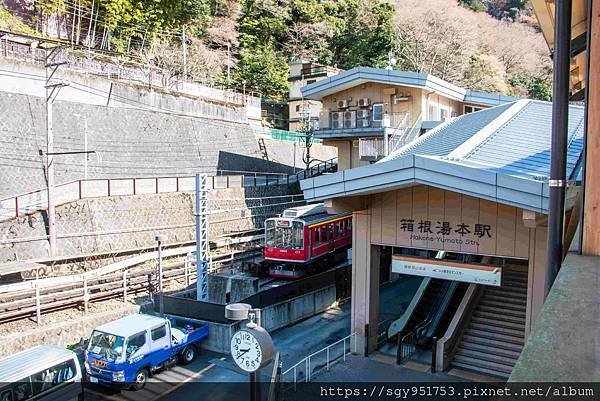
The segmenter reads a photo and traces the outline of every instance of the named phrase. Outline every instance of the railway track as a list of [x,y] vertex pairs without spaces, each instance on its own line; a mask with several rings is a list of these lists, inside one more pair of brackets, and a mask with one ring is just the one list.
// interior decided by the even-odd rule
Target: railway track
[[[36,318],[39,323],[44,314],[74,307],[82,309],[86,314],[90,303],[119,298],[126,302],[133,297],[137,297],[154,293],[158,287],[158,276],[155,267],[133,267],[128,269],[82,280],[76,282],[42,286],[35,286],[35,280],[29,280],[34,284],[31,289],[20,289],[13,291],[3,291],[0,295],[0,323],[14,321],[26,318]],[[196,282],[196,271],[193,265],[184,261],[163,264],[163,285],[167,287],[189,287]],[[241,251],[213,256],[213,263],[223,268],[234,262],[239,262],[257,257],[263,251],[254,249],[247,251]],[[213,270],[218,271],[219,267]]]

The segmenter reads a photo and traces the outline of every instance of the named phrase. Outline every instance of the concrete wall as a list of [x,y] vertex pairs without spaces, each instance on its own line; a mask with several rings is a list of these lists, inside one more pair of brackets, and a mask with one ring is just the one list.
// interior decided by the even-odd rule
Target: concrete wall
[[[165,110],[200,117],[215,118],[246,123],[249,118],[260,119],[260,105],[249,101],[245,105],[226,102],[227,93],[220,90],[189,83],[180,91],[167,91],[159,86],[163,82],[154,82],[153,86],[146,80],[138,82],[127,82],[115,80],[121,76],[117,65],[109,63],[99,64],[98,60],[89,64],[89,70],[101,72],[106,75],[111,69],[114,80],[69,69],[72,68],[86,70],[86,65],[66,65],[57,70],[55,77],[69,84],[58,93],[57,100],[121,108],[129,108]],[[8,58],[1,58],[0,66],[0,92],[6,92],[44,97],[45,70],[42,65]],[[144,72],[140,70],[140,76],[145,76]]]
[[[70,102],[57,101],[53,106],[54,152],[83,151],[87,140],[87,150],[98,152],[88,156],[88,178],[152,177],[161,176],[193,175],[199,172],[214,174],[218,170],[226,170],[260,172],[293,172],[294,143],[290,141],[267,140],[266,144],[269,160],[263,160],[254,131],[248,124],[195,117],[144,109],[124,109]],[[40,152],[46,152],[46,115],[44,98],[0,92],[0,111],[4,117],[0,121],[0,141],[2,148],[0,155],[0,198],[46,188],[45,159]],[[85,178],[85,155],[55,155],[55,180],[57,184]],[[321,153],[321,146],[317,145],[312,148],[313,157],[328,159],[335,156],[335,149],[326,149]],[[297,147],[296,166],[302,166],[302,149]],[[178,99],[177,103],[187,103],[187,99]]]
[[[326,310],[336,301],[336,293],[335,284],[321,289],[262,309],[261,316],[261,325],[270,332],[288,326]],[[228,324],[217,323],[198,320],[201,322],[209,325],[209,336],[208,340],[202,343],[202,348],[212,351],[222,353],[230,353],[230,340],[232,336],[238,329],[242,327],[243,322]]]
[[[54,152],[83,151],[86,137],[88,150],[98,152],[99,158],[94,155],[88,156],[88,178],[142,177],[147,176],[192,175],[198,172],[216,173],[222,158],[240,155],[251,157],[238,170],[260,171],[262,162],[255,136],[247,124],[187,117],[147,110],[113,108],[102,106],[58,101],[53,107]],[[0,138],[3,150],[0,155],[0,197],[13,195],[44,188],[46,184],[44,157],[39,154],[46,151],[45,103],[42,98],[0,92],[0,110],[5,117],[0,122]],[[84,178],[84,155],[61,155],[55,157],[55,176],[58,183]]]
[[[195,240],[194,194],[187,192],[120,196],[85,199],[57,207],[56,214],[57,256],[80,255],[98,252],[108,252],[155,245],[154,236],[159,233],[167,236],[167,242],[181,242]],[[209,191],[209,210],[214,211],[209,217],[209,234],[213,237],[231,232],[262,227],[265,218],[281,213],[289,205],[290,197],[266,199],[261,197],[290,195],[289,186],[272,186],[220,189]],[[39,212],[0,223],[0,262],[49,257],[49,248],[46,234],[45,213]]]
[[272,305],[262,309],[261,316],[261,322],[263,327],[270,331],[273,331],[287,326],[312,316],[329,308],[336,300],[336,291],[335,284],[327,287],[308,293],[284,302]]

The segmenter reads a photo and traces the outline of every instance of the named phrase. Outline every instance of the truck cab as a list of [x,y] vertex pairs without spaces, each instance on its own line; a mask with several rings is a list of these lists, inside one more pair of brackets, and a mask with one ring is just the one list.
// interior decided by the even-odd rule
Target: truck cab
[[100,326],[93,330],[85,355],[85,368],[89,382],[122,387],[143,388],[148,377],[159,369],[172,367],[178,362],[185,364],[192,362],[198,350],[199,342],[208,336],[208,327],[192,320],[173,317],[164,318],[156,316],[137,313]]

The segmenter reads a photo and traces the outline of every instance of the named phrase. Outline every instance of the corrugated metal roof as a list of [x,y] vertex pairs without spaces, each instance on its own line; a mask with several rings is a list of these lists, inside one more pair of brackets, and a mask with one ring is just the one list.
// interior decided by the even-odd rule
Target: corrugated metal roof
[[[410,144],[399,149],[380,162],[391,160],[411,154],[446,157],[456,162],[511,175],[521,176],[544,181],[549,177],[550,164],[552,104],[547,102],[528,100],[519,101],[464,115],[441,125]],[[569,141],[567,163],[567,176],[574,180],[579,173],[576,169],[583,147],[583,108],[571,105],[569,113]],[[456,157],[457,149],[460,155]]]
[[[379,192],[414,184],[424,184],[538,212],[547,213],[549,188],[548,183],[550,164],[552,104],[548,102],[521,100],[513,103],[465,115],[442,124],[415,141],[401,148],[375,164],[346,170],[333,174],[300,181],[306,200],[319,200]],[[584,108],[572,105],[569,109],[567,172],[568,179],[580,179],[583,141]]]
[[410,154],[414,154],[438,156],[446,156],[490,123],[508,109],[515,102],[463,115],[445,122],[414,141],[397,150],[381,161],[392,160]]
[[18,353],[11,355],[0,360],[0,383],[4,383],[16,381],[26,377],[39,371],[74,357],[76,358],[74,352],[60,347],[43,345],[34,347]]

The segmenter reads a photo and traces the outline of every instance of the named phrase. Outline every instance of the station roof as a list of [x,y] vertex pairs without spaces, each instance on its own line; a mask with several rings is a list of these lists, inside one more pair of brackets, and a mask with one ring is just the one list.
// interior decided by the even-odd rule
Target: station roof
[[358,67],[315,82],[300,89],[304,98],[319,100],[326,96],[354,87],[361,84],[371,82],[426,89],[455,100],[471,104],[483,106],[494,106],[517,100],[516,98],[502,95],[468,90],[452,84],[431,74],[364,67]]
[[[547,213],[551,136],[551,103],[531,100],[520,100],[515,102],[468,114],[446,121],[416,140],[400,148],[375,164],[300,181],[306,200],[311,201],[381,192],[417,184],[423,184],[498,202],[533,211]],[[570,106],[567,165],[567,177],[575,182],[581,179],[581,156],[583,149],[583,132],[584,112],[582,107]]]

